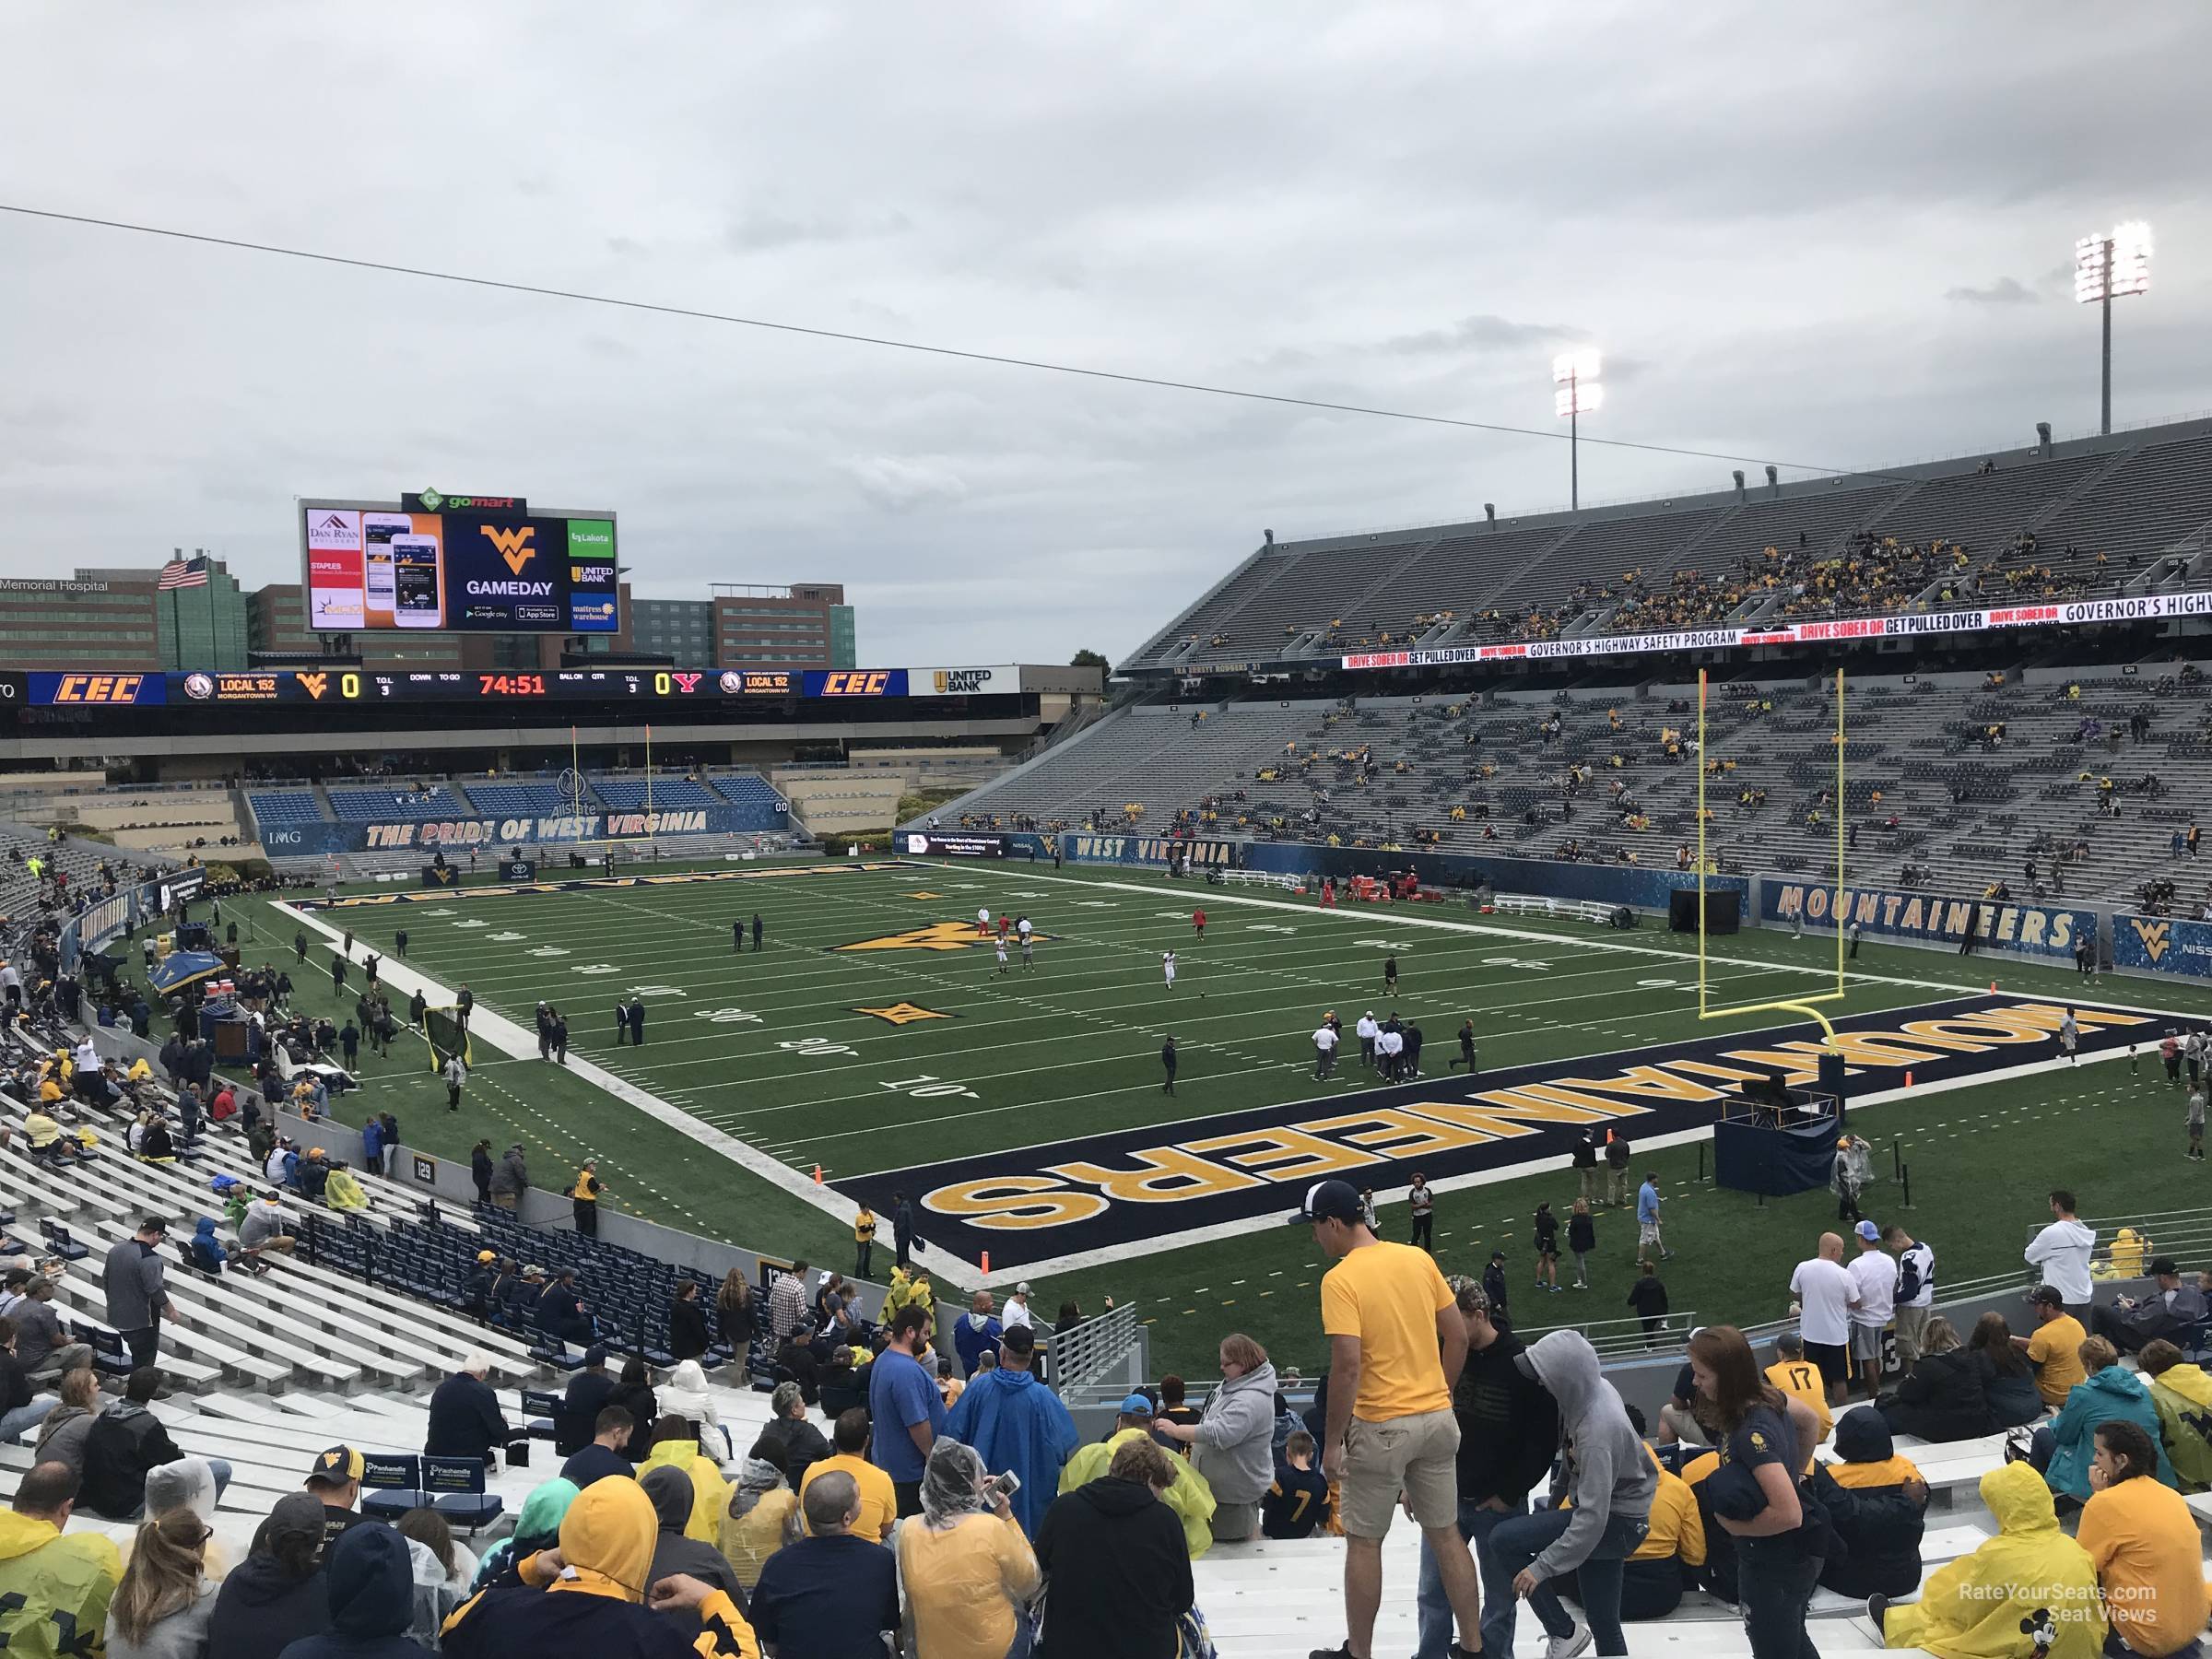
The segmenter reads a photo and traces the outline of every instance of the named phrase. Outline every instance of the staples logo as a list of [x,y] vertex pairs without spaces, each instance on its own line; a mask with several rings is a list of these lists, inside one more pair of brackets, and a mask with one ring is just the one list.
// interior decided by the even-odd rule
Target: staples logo
[[518,576],[535,555],[535,525],[500,526],[487,524],[479,526],[481,533],[491,542],[513,574]]

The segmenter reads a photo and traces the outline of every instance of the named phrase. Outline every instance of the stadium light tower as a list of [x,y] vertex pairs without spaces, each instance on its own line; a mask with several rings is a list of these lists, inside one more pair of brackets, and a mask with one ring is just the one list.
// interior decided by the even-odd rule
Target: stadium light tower
[[2115,298],[2143,294],[2148,288],[2148,259],[2153,248],[2150,226],[2140,220],[2118,224],[2110,231],[2077,240],[2075,252],[2075,297],[2079,304],[2098,303],[2101,312],[2101,397],[2100,433],[2109,435],[2112,429],[2112,302]]
[[1603,388],[1598,382],[1601,366],[1601,356],[1596,348],[1584,348],[1556,356],[1552,364],[1555,387],[1555,415],[1571,421],[1571,509],[1579,510],[1579,415],[1597,411],[1603,405]]

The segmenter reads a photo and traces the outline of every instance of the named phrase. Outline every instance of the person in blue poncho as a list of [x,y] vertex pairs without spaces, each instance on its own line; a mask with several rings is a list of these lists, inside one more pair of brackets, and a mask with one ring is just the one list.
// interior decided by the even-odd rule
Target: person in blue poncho
[[944,1436],[973,1447],[992,1473],[1012,1472],[1021,1483],[1009,1500],[1015,1518],[1025,1533],[1031,1536],[1058,1491],[1061,1470],[1080,1443],[1080,1436],[1065,1405],[1032,1375],[1035,1337],[1029,1326],[1017,1326],[1002,1334],[998,1367],[975,1373],[946,1421]]

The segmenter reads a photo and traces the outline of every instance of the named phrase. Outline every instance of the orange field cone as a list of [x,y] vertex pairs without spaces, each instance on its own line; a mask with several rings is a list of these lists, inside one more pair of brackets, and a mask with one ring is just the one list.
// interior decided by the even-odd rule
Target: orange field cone
[[1993,980],[1989,984],[1989,994],[1994,995],[1998,994],[1996,982]]
[[818,1187],[823,1185],[823,1176],[821,1167],[818,1164],[813,1167],[813,1182]]
[[987,1277],[991,1271],[989,1252],[985,1251],[981,1253],[981,1270],[982,1275]]
[[1904,1081],[1904,1085],[1908,1089],[1913,1086],[1913,1075],[1912,1071],[1908,1070],[1905,1075]]

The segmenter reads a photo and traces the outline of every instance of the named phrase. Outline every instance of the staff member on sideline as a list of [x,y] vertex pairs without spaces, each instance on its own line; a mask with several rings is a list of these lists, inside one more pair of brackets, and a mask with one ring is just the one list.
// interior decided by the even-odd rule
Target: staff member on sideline
[[595,1160],[587,1159],[582,1164],[569,1194],[572,1202],[574,1231],[581,1235],[595,1237],[598,1230],[599,1200],[606,1189],[595,1174]]
[[1453,1293],[1430,1255],[1410,1246],[1379,1241],[1365,1223],[1360,1194],[1347,1182],[1332,1180],[1314,1183],[1290,1224],[1309,1227],[1314,1242],[1335,1262],[1321,1283],[1324,1327],[1330,1339],[1330,1383],[1322,1473],[1340,1485],[1340,1515],[1347,1543],[1344,1579],[1348,1641],[1338,1651],[1348,1659],[1367,1659],[1382,1589],[1382,1547],[1402,1494],[1431,1552],[1458,1630],[1447,1659],[1465,1659],[1480,1649],[1479,1585],[1474,1562],[1457,1525],[1456,1457],[1460,1438],[1450,1394],[1465,1360],[1468,1338]]

